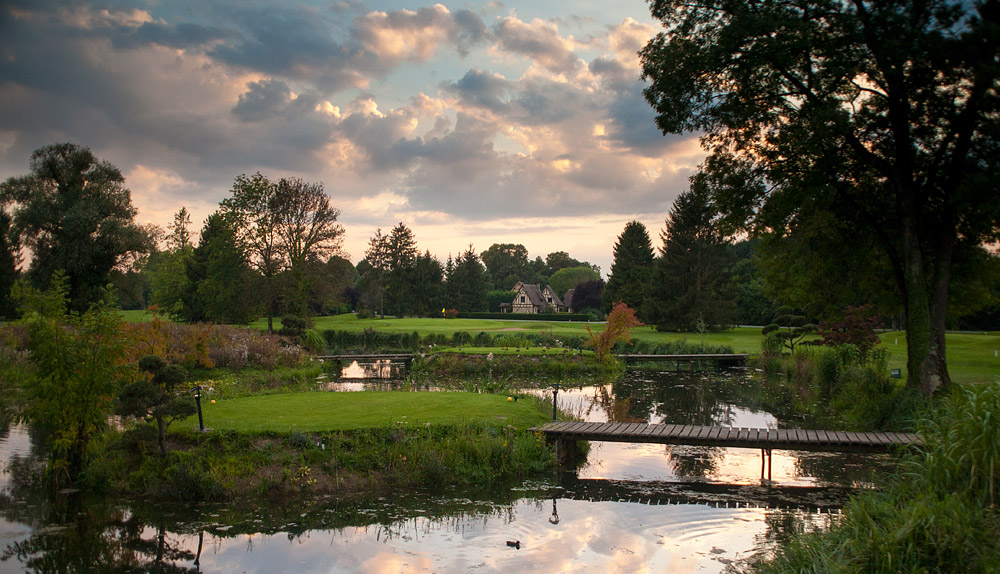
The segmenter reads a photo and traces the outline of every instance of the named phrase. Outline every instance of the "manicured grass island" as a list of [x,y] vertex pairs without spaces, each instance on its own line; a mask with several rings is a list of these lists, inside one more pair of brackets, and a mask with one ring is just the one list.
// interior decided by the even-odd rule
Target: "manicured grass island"
[[[347,431],[366,428],[400,426],[417,428],[427,425],[456,425],[475,421],[479,423],[508,425],[520,430],[545,422],[548,418],[539,408],[535,399],[508,401],[506,395],[485,394],[462,392],[319,392],[261,395],[222,400],[211,405],[209,394],[203,402],[203,414],[206,427],[221,430],[257,433],[264,432],[285,433],[294,431],[307,432]],[[175,423],[177,428],[197,428],[197,416]]]

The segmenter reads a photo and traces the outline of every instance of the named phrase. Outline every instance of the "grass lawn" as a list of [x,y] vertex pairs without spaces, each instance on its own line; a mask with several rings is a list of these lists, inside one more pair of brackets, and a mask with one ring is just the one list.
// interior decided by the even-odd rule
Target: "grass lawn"
[[[509,402],[506,396],[458,392],[311,392],[305,393],[266,395],[220,400],[212,406],[206,396],[202,403],[205,425],[216,430],[232,430],[246,432],[315,432],[357,429],[401,424],[410,427],[427,424],[455,424],[473,420],[496,421],[523,429],[545,422],[549,417],[539,411],[534,400]],[[197,428],[197,415],[174,424],[175,429]]]
[[[946,347],[949,374],[954,382],[963,383],[986,383],[1000,380],[1000,357],[997,356],[1000,349],[1000,333],[949,333],[946,337]],[[883,345],[890,351],[889,367],[902,369],[904,380],[906,376],[906,332],[899,331],[880,334]]]

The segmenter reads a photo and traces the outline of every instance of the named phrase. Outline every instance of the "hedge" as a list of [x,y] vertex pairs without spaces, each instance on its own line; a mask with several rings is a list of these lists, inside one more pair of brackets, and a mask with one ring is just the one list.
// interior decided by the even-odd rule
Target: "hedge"
[[586,322],[590,320],[590,316],[586,314],[556,313],[529,314],[527,313],[500,313],[478,312],[460,312],[456,318],[469,319],[499,319],[516,320],[539,321],[577,321]]

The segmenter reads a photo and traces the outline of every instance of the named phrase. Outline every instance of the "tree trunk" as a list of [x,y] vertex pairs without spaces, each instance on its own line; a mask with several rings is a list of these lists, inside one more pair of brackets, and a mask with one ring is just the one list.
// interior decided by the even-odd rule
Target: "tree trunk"
[[165,443],[165,433],[166,427],[162,418],[157,415],[156,420],[158,428],[158,440],[159,444],[160,452],[163,457],[167,457],[167,451]]
[[928,269],[917,229],[916,218],[904,217],[902,228],[902,251],[904,270],[906,314],[908,385],[919,388],[926,397],[950,385],[950,378],[947,371],[945,351],[945,335],[947,300],[947,291],[951,249],[949,245],[940,246],[935,254],[937,274],[937,280],[932,283],[928,278]]

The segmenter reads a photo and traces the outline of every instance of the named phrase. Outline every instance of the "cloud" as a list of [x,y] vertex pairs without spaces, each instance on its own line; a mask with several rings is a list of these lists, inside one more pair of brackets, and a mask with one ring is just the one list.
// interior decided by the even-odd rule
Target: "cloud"
[[173,213],[182,205],[209,207],[223,198],[235,175],[259,170],[273,177],[292,175],[323,182],[348,219],[383,227],[407,217],[448,227],[447,220],[465,221],[470,229],[499,217],[594,218],[665,212],[703,155],[693,136],[662,136],[655,127],[653,113],[642,97],[637,52],[656,29],[629,17],[612,24],[568,12],[563,19],[517,18],[514,6],[481,6],[470,11],[440,4],[409,10],[373,10],[359,0],[336,3],[234,3],[215,0],[115,4],[116,8],[42,0],[0,5],[0,178],[25,173],[31,151],[45,144],[73,140],[125,171],[144,216]]
[[479,70],[470,70],[458,81],[446,86],[448,90],[458,95],[464,105],[475,107],[481,107],[496,113],[505,113],[510,107],[507,94],[514,86],[498,73]]
[[515,17],[507,17],[494,27],[493,32],[501,49],[505,51],[522,55],[530,59],[552,73],[570,75],[581,65],[579,59],[574,52],[572,40],[564,38],[559,34],[558,27],[554,24],[535,19],[529,23],[520,20]]
[[486,26],[478,15],[465,9],[453,15],[444,5],[436,4],[434,6],[413,11],[404,9],[392,12],[371,12],[357,19],[354,26],[353,39],[363,49],[375,55],[382,66],[393,67],[403,62],[421,62],[429,60],[442,45],[453,45],[460,54],[466,55],[469,49],[483,41],[487,35]]

